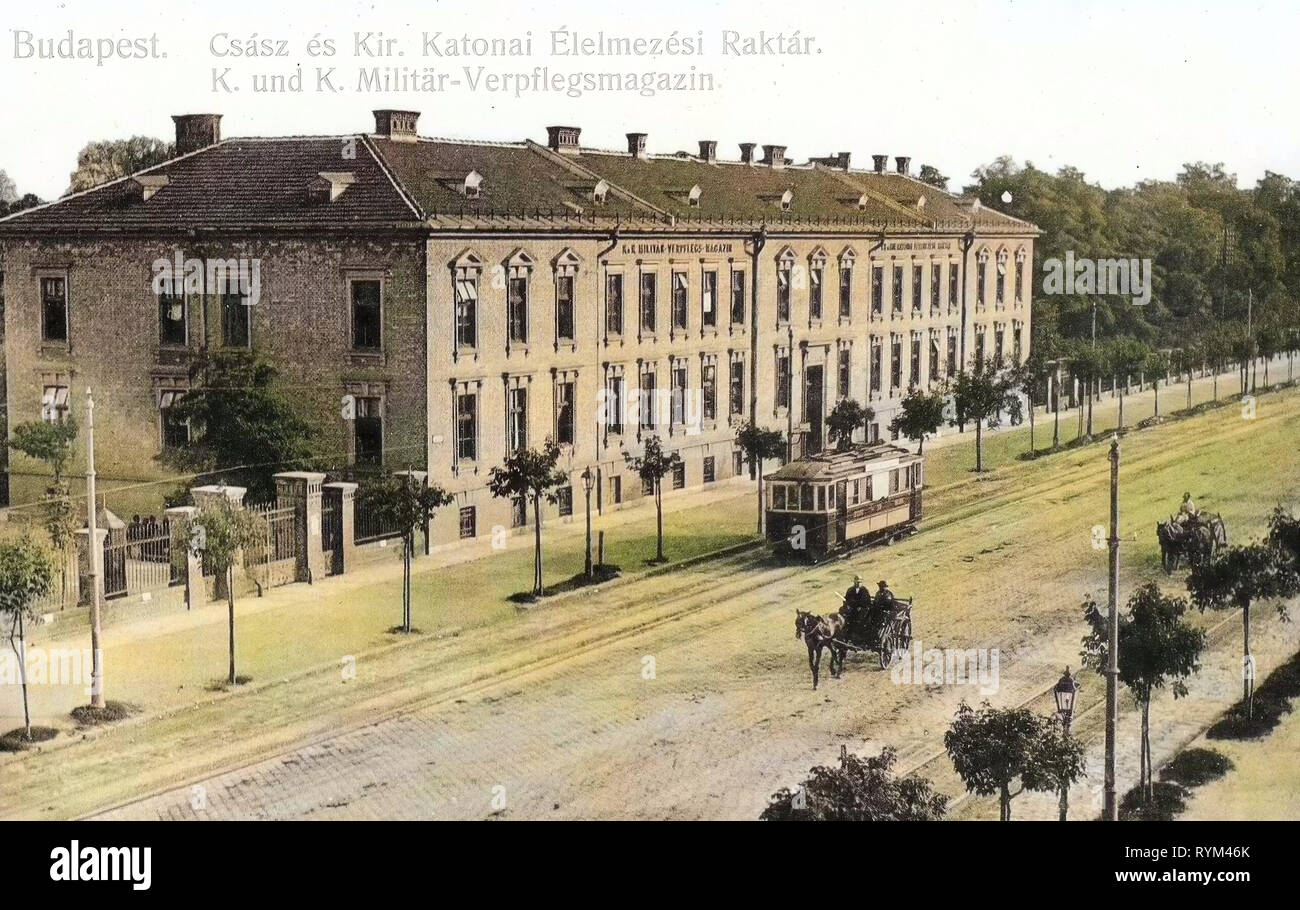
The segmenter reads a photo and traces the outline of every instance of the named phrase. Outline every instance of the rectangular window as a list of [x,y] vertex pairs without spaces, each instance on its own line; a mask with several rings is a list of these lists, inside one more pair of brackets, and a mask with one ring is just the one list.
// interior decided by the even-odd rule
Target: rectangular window
[[652,372],[646,372],[641,374],[641,389],[638,403],[641,420],[641,428],[646,429],[652,429],[656,423],[656,375]]
[[477,456],[477,397],[475,393],[466,392],[458,395],[456,401],[456,439],[458,460],[475,460]]
[[41,416],[46,423],[62,424],[66,422],[70,412],[69,398],[70,392],[68,386],[45,386],[42,398]]
[[882,378],[882,347],[879,342],[873,342],[870,351],[870,395],[878,396],[881,392]]
[[704,271],[702,275],[701,320],[703,327],[717,327],[717,271]]
[[656,331],[657,289],[657,275],[652,272],[640,274],[640,315],[642,331],[652,333]]
[[528,392],[527,386],[508,389],[508,451],[513,452],[527,448],[527,432]]
[[507,301],[508,338],[511,343],[526,343],[528,339],[528,277],[511,277],[508,284]]
[[929,380],[931,384],[935,383],[939,377],[938,373],[940,360],[940,354],[939,335],[937,330],[931,330],[930,335],[929,366]]
[[687,392],[687,370],[685,366],[679,366],[672,369],[671,374],[671,380],[670,419],[673,426],[682,426],[685,421],[684,411]]
[[959,295],[958,284],[959,274],[958,270],[954,264],[950,262],[948,266],[948,304],[949,312],[955,311],[959,304]]
[[744,394],[745,382],[743,361],[733,360],[730,365],[729,406],[729,414],[734,415],[742,415],[744,411]]
[[800,493],[800,497],[799,510],[806,512],[810,512],[814,510],[814,494],[812,485],[808,484],[803,484],[799,487]]
[[899,315],[903,312],[904,273],[902,265],[894,265],[892,272],[892,312]]
[[609,478],[610,494],[611,501],[615,504],[621,504],[622,500],[622,490],[621,475],[614,475]]
[[790,359],[787,353],[778,354],[776,368],[776,403],[778,407],[788,408],[790,404]]
[[900,492],[901,487],[900,482],[900,469],[895,469],[890,471],[889,476],[889,494],[894,495]]
[[679,490],[684,488],[686,478],[685,463],[679,462],[672,467],[672,489]]
[[574,298],[574,278],[569,275],[557,277],[556,292],[556,327],[557,339],[562,342],[571,342],[574,338],[575,303]]
[[1024,258],[1018,258],[1016,264],[1015,293],[1015,299],[1019,302],[1023,302],[1024,298],[1023,290],[1024,286],[1025,262]]
[[891,341],[891,393],[896,391],[902,386],[902,355],[901,336],[894,335]]
[[735,325],[743,325],[745,321],[746,302],[745,297],[745,273],[740,270],[731,270],[731,323]]
[[872,315],[877,317],[883,315],[883,267],[879,266],[872,266],[872,281],[871,285],[872,303]]
[[251,308],[242,294],[222,294],[220,298],[222,318],[222,345],[229,348],[246,348],[250,346],[250,314]]
[[352,345],[354,349],[369,350],[379,350],[382,344],[381,323],[381,283],[377,280],[357,280],[351,282]]
[[744,467],[744,453],[738,450],[733,452],[733,475],[739,476],[743,473]]
[[788,322],[790,317],[791,279],[790,268],[780,267],[777,272],[777,310],[778,320]]
[[715,460],[715,456],[706,456],[703,460],[703,483],[711,483],[715,481],[716,477]]
[[995,367],[1000,370],[1003,364],[1004,350],[1004,342],[1005,330],[1000,323],[995,329],[994,362]]
[[996,269],[995,288],[995,305],[1000,308],[1004,305],[1005,299],[1005,264],[1000,261]]
[[716,420],[716,364],[707,363],[702,366],[702,419],[710,421]]
[[381,399],[370,397],[356,397],[355,402],[354,435],[354,463],[358,465],[379,467],[383,462],[383,423]]
[[470,506],[468,507],[462,507],[459,511],[459,535],[461,539],[471,539],[477,536],[476,531],[476,507]]
[[782,484],[773,484],[772,489],[772,506],[774,510],[785,510],[786,506],[786,487]]
[[946,372],[948,376],[955,377],[957,372],[957,361],[958,357],[957,346],[957,335],[955,331],[950,330],[948,335],[947,344]]
[[61,277],[45,277],[40,280],[42,304],[42,337],[44,341],[63,342],[68,341],[68,317],[67,284],[66,279]]
[[556,441],[561,444],[573,445],[575,440],[574,382],[561,382],[556,385]]
[[985,333],[982,326],[975,332],[975,342],[974,365],[977,372],[982,370],[984,365],[985,349]]
[[688,298],[689,290],[686,272],[672,272],[672,298],[671,309],[672,329],[677,330],[686,330],[688,326]]
[[612,335],[621,335],[623,331],[623,275],[615,273],[607,276],[606,291],[606,333]]
[[1017,366],[1021,363],[1023,325],[1017,324],[1014,330],[1013,343],[1013,358]]
[[851,353],[849,349],[845,348],[838,351],[838,394],[841,398],[850,396],[851,374]]
[[823,268],[810,268],[809,275],[809,319],[818,320],[822,319],[823,301]]
[[913,332],[911,337],[910,344],[910,368],[909,379],[911,384],[915,385],[919,385],[921,377],[921,334]]
[[458,347],[473,348],[477,346],[477,318],[478,284],[477,277],[460,277],[455,282],[455,297],[456,339]]
[[160,337],[161,346],[182,347],[187,346],[185,298],[183,294],[158,294]]
[[609,432],[620,435],[623,431],[625,379],[621,376],[610,376],[607,381],[606,392],[606,427]]
[[161,391],[159,399],[162,444],[165,449],[175,449],[185,447],[190,441],[190,429],[188,421],[180,418],[175,413],[174,406],[186,393],[182,390],[169,390]]
[[912,267],[912,308],[913,312],[919,312],[923,309],[922,296],[923,269],[921,265],[917,264]]
[[556,492],[558,513],[559,517],[567,517],[572,515],[573,509],[573,490],[571,485],[558,488]]
[[933,263],[931,269],[930,301],[931,311],[935,316],[939,313],[941,305],[942,273],[942,265],[939,263]]
[[841,267],[839,271],[839,316],[846,319],[851,317],[852,278],[852,269],[848,267]]
[[982,307],[986,305],[986,290],[987,264],[984,260],[977,263],[977,275],[976,279],[977,287],[977,293],[976,300],[977,306]]

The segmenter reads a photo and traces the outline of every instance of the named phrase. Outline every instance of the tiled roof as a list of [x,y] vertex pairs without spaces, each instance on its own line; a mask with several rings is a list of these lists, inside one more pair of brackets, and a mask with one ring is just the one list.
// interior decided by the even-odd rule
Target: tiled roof
[[[166,176],[166,182],[145,201],[139,184],[133,178],[124,178],[0,220],[0,233],[22,233],[95,231],[186,230],[194,228],[224,229],[256,226],[271,229],[299,229],[383,227],[401,224],[418,228],[419,216],[365,143],[356,136],[269,139],[229,139],[141,172],[146,176]],[[356,179],[333,201],[313,201],[308,186],[321,173],[352,173]],[[345,158],[345,141],[351,139],[352,158]]]
[[[520,215],[538,212],[599,213],[606,216],[649,213],[641,207],[611,195],[598,207],[592,195],[597,181],[571,171],[535,151],[528,144],[480,143],[427,139],[412,142],[373,138],[375,148],[428,216],[453,215]],[[483,177],[479,198],[468,199],[460,189],[471,170]]]
[[[824,165],[772,166],[725,161],[709,162],[688,154],[642,156],[586,149],[566,156],[530,142],[499,143],[428,139],[399,141],[377,136],[228,139],[134,175],[0,220],[0,234],[175,231],[196,229],[337,230],[393,229],[570,228],[617,221],[629,229],[710,228],[764,223],[774,230],[900,231],[907,232],[984,230],[994,232],[1037,233],[1035,226],[957,198],[906,175],[840,170]],[[482,178],[477,197],[464,193],[465,177],[474,172]],[[601,182],[610,190],[601,202],[593,197]],[[789,192],[789,207],[783,210],[781,197]]]

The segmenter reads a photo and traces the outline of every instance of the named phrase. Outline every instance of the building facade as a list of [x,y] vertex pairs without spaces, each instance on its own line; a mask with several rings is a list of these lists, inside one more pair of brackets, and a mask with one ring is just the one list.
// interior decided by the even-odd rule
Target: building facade
[[[212,348],[250,348],[270,359],[341,465],[423,469],[458,500],[434,519],[435,542],[481,537],[531,520],[518,505],[490,497],[488,474],[513,448],[555,439],[572,482],[550,511],[562,517],[582,513],[582,471],[596,474],[593,502],[601,511],[634,502],[645,492],[628,463],[654,435],[683,460],[664,488],[690,491],[746,473],[733,439],[746,420],[784,431],[793,458],[826,447],[826,415],[848,396],[875,410],[865,436],[883,438],[907,389],[937,387],[965,365],[1018,362],[1028,352],[1033,226],[946,193],[912,178],[906,157],[855,171],[845,153],[794,165],[783,146],[742,144],[739,161],[720,160],[715,141],[700,141],[697,154],[648,155],[645,134],[629,133],[626,152],[581,147],[577,127],[550,127],[547,142],[489,143],[422,138],[414,112],[376,111],[374,133],[304,139],[220,139],[216,115],[177,117],[178,158],[143,173],[0,221],[4,257],[6,382],[10,423],[74,412],[86,386],[95,388],[103,475],[141,481],[165,476],[167,448],[184,444],[188,429],[168,420],[167,409],[187,388],[191,359]],[[173,294],[156,291],[160,261],[200,262],[201,281]],[[222,266],[246,277],[242,286],[221,286]],[[14,500],[33,493],[14,476]]]

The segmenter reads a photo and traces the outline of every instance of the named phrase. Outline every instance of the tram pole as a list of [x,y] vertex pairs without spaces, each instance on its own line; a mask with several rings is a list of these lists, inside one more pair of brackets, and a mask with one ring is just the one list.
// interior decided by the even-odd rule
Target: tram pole
[[1117,435],[1112,444],[1109,457],[1111,465],[1110,489],[1109,577],[1108,582],[1108,636],[1106,678],[1105,764],[1104,777],[1104,820],[1118,821],[1116,793],[1115,762],[1116,756],[1116,733],[1118,709],[1118,657],[1119,539],[1118,531],[1120,446]]
[[103,557],[103,549],[97,533],[96,496],[96,476],[94,456],[94,403],[91,390],[87,387],[86,398],[86,478],[88,545],[88,578],[90,587],[92,671],[91,690],[91,708],[104,708],[102,655],[101,644],[101,607],[103,596],[103,583],[100,568]]

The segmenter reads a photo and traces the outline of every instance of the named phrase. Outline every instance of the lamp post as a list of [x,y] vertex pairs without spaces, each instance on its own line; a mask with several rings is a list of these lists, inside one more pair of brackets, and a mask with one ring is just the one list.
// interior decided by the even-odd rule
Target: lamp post
[[[1057,714],[1061,721],[1063,729],[1068,738],[1070,732],[1075,702],[1079,686],[1067,665],[1063,675],[1054,688],[1053,692],[1057,708]],[[1063,781],[1060,794],[1059,821],[1066,821],[1068,810],[1068,784]]]
[[595,477],[589,465],[583,472],[581,477],[586,497],[586,536],[585,559],[585,576],[589,581],[593,576],[593,571],[591,542],[592,538],[591,513],[591,495],[594,487]]

